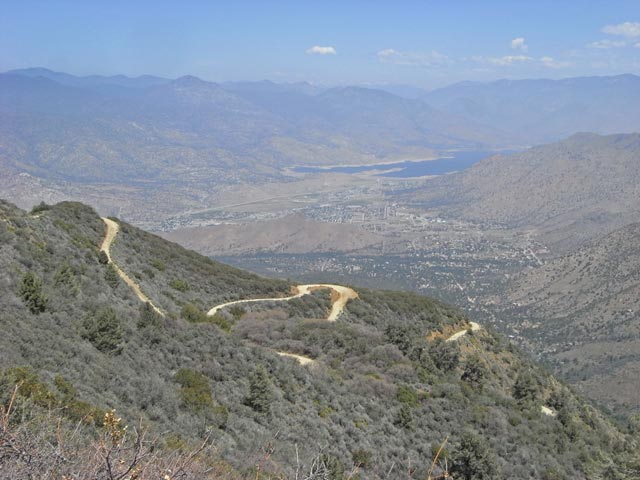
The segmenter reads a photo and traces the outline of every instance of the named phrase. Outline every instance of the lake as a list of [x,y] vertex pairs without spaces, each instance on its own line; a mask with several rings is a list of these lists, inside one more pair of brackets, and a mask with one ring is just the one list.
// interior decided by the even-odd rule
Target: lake
[[[367,172],[386,171],[383,173],[376,174],[380,176],[404,178],[437,175],[441,175],[466,169],[483,159],[495,154],[499,152],[485,151],[458,151],[454,152],[447,152],[444,157],[431,160],[405,161],[394,163],[356,166],[344,166],[326,167],[302,166],[296,167],[292,170],[299,173],[311,173],[322,172],[345,173],[349,174]],[[394,171],[389,172],[392,168]]]

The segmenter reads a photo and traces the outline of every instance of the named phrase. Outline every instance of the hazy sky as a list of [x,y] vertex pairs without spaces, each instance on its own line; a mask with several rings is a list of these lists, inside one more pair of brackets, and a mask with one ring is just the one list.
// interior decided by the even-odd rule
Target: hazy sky
[[640,0],[544,0],[340,1],[252,1],[76,0],[4,0],[0,17],[0,70],[38,66],[76,74],[152,74],[171,77],[192,74],[212,81],[241,80],[308,81],[325,84],[405,83],[429,88],[461,80],[487,80],[499,78],[529,78],[640,73]]

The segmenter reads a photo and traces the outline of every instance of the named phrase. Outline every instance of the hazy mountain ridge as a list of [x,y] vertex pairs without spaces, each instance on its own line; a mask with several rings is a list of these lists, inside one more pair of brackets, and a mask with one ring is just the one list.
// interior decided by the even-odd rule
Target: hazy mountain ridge
[[[448,343],[437,340],[467,326],[467,320],[452,308],[412,294],[361,290],[334,324],[323,319],[329,299],[321,292],[284,304],[254,304],[204,322],[201,311],[220,301],[285,294],[288,283],[264,279],[217,263],[123,223],[110,254],[168,316],[163,319],[147,310],[101,259],[97,247],[104,233],[104,224],[90,208],[74,203],[38,207],[31,216],[4,202],[0,204],[0,286],[2,303],[0,322],[6,334],[0,337],[0,383],[2,403],[9,401],[13,379],[25,372],[12,367],[29,366],[38,382],[51,392],[76,391],[76,399],[100,409],[115,408],[128,421],[141,417],[155,428],[172,431],[174,441],[191,442],[211,430],[218,454],[235,465],[240,473],[255,476],[250,467],[262,460],[264,444],[274,450],[261,470],[293,472],[296,443],[304,469],[319,449],[337,466],[348,468],[356,460],[366,478],[387,478],[392,463],[404,474],[407,461],[423,474],[444,437],[449,435],[450,462],[459,462],[459,436],[466,431],[483,443],[482,462],[472,467],[496,477],[523,478],[563,475],[572,478],[596,478],[613,463],[623,476],[635,472],[622,464],[634,444],[593,409],[491,332],[479,331]],[[306,368],[273,352],[283,350],[313,357],[318,366]],[[19,398],[20,409],[43,400],[26,390]],[[558,410],[557,418],[541,413],[541,402]]]
[[[312,96],[305,89],[275,88],[280,101],[271,102],[263,97],[274,93],[270,90],[245,88],[240,95],[219,85],[189,76],[170,81],[132,87],[125,81],[116,82],[120,88],[115,90],[107,77],[99,82],[52,72],[45,77],[26,72],[2,74],[3,93],[0,97],[4,128],[4,144],[27,139],[24,131],[15,124],[28,128],[28,141],[32,148],[29,156],[14,151],[8,160],[30,164],[50,163],[54,171],[58,165],[61,175],[72,176],[71,168],[56,162],[45,149],[50,137],[54,137],[82,162],[96,165],[95,179],[117,180],[113,174],[133,159],[148,162],[148,149],[160,146],[173,148],[172,159],[188,169],[201,167],[220,174],[233,163],[234,168],[253,173],[311,161],[287,143],[323,150],[324,154],[313,157],[316,163],[354,161],[430,151],[432,147],[486,144],[495,142],[490,131],[461,119],[440,122],[442,114],[419,102],[413,103],[387,93],[361,89],[359,95],[344,95],[341,89]],[[157,170],[153,176],[144,165],[131,167],[144,169],[147,176],[167,180],[171,177],[160,151],[152,151]],[[363,107],[376,118],[375,130],[360,128],[358,112]],[[397,121],[420,124],[405,133],[394,126]],[[99,168],[95,160],[101,156],[101,149],[114,153],[113,158],[100,158]],[[304,106],[293,116],[290,106],[304,100]],[[87,145],[79,144],[77,137],[82,137]],[[380,136],[388,128],[391,132]]]
[[636,113],[640,108],[640,77],[629,74],[604,77],[580,77],[557,80],[501,80],[487,83],[475,82],[464,82],[431,91],[421,98],[438,109],[462,116],[513,134],[520,134],[533,144],[558,140],[580,131],[586,131],[603,134],[640,132],[640,116]]

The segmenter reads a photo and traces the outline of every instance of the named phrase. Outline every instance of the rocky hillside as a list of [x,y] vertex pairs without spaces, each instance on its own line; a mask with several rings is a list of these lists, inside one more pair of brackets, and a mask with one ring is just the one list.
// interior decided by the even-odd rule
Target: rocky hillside
[[533,148],[516,154],[495,156],[480,162],[464,172],[427,182],[424,189],[410,193],[407,198],[440,210],[445,214],[471,219],[479,222],[500,224],[527,229],[553,247],[567,250],[632,222],[640,220],[640,134],[634,134],[601,136],[593,134],[577,134],[561,142]]
[[640,224],[632,224],[609,235],[591,245],[532,270],[528,271],[509,281],[503,303],[507,317],[520,320],[513,325],[520,336],[528,342],[533,350],[549,361],[557,371],[593,398],[621,413],[637,413],[640,409],[640,303],[638,292],[640,285]]
[[[11,403],[15,424],[47,429],[46,412],[53,411],[83,426],[80,431],[91,437],[92,428],[106,430],[110,444],[120,445],[123,433],[120,422],[108,412],[114,408],[125,423],[135,426],[139,419],[160,437],[160,449],[186,449],[208,437],[215,446],[212,460],[232,478],[297,478],[296,472],[322,471],[320,478],[402,478],[425,478],[440,446],[448,439],[431,474],[450,472],[453,478],[595,478],[639,478],[632,459],[636,441],[492,331],[474,328],[457,310],[427,298],[399,292],[359,290],[333,323],[327,313],[341,297],[335,289],[307,288],[305,294],[284,302],[276,299],[292,295],[290,283],[264,279],[220,264],[116,220],[105,244],[105,222],[88,206],[72,203],[38,207],[29,214],[3,202],[0,206],[0,366],[0,400],[5,409]],[[32,467],[10,448],[0,460],[4,473]],[[210,316],[204,312],[226,301],[272,298],[229,306]],[[74,460],[57,456],[60,473]],[[5,416],[1,416],[0,435],[7,433]],[[58,442],[53,434],[46,445]]]

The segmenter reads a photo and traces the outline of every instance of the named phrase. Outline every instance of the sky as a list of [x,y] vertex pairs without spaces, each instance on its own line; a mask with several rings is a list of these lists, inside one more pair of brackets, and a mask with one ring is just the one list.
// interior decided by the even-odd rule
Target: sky
[[0,71],[31,67],[43,67],[78,75],[149,74],[173,78],[188,74],[212,81],[255,80],[267,79],[278,82],[308,81],[319,85],[372,84],[407,84],[429,89],[464,80],[488,81],[501,78],[551,78],[628,73],[640,74],[640,0],[463,0],[327,1],[283,0],[279,1],[117,0],[3,0],[0,16]]

